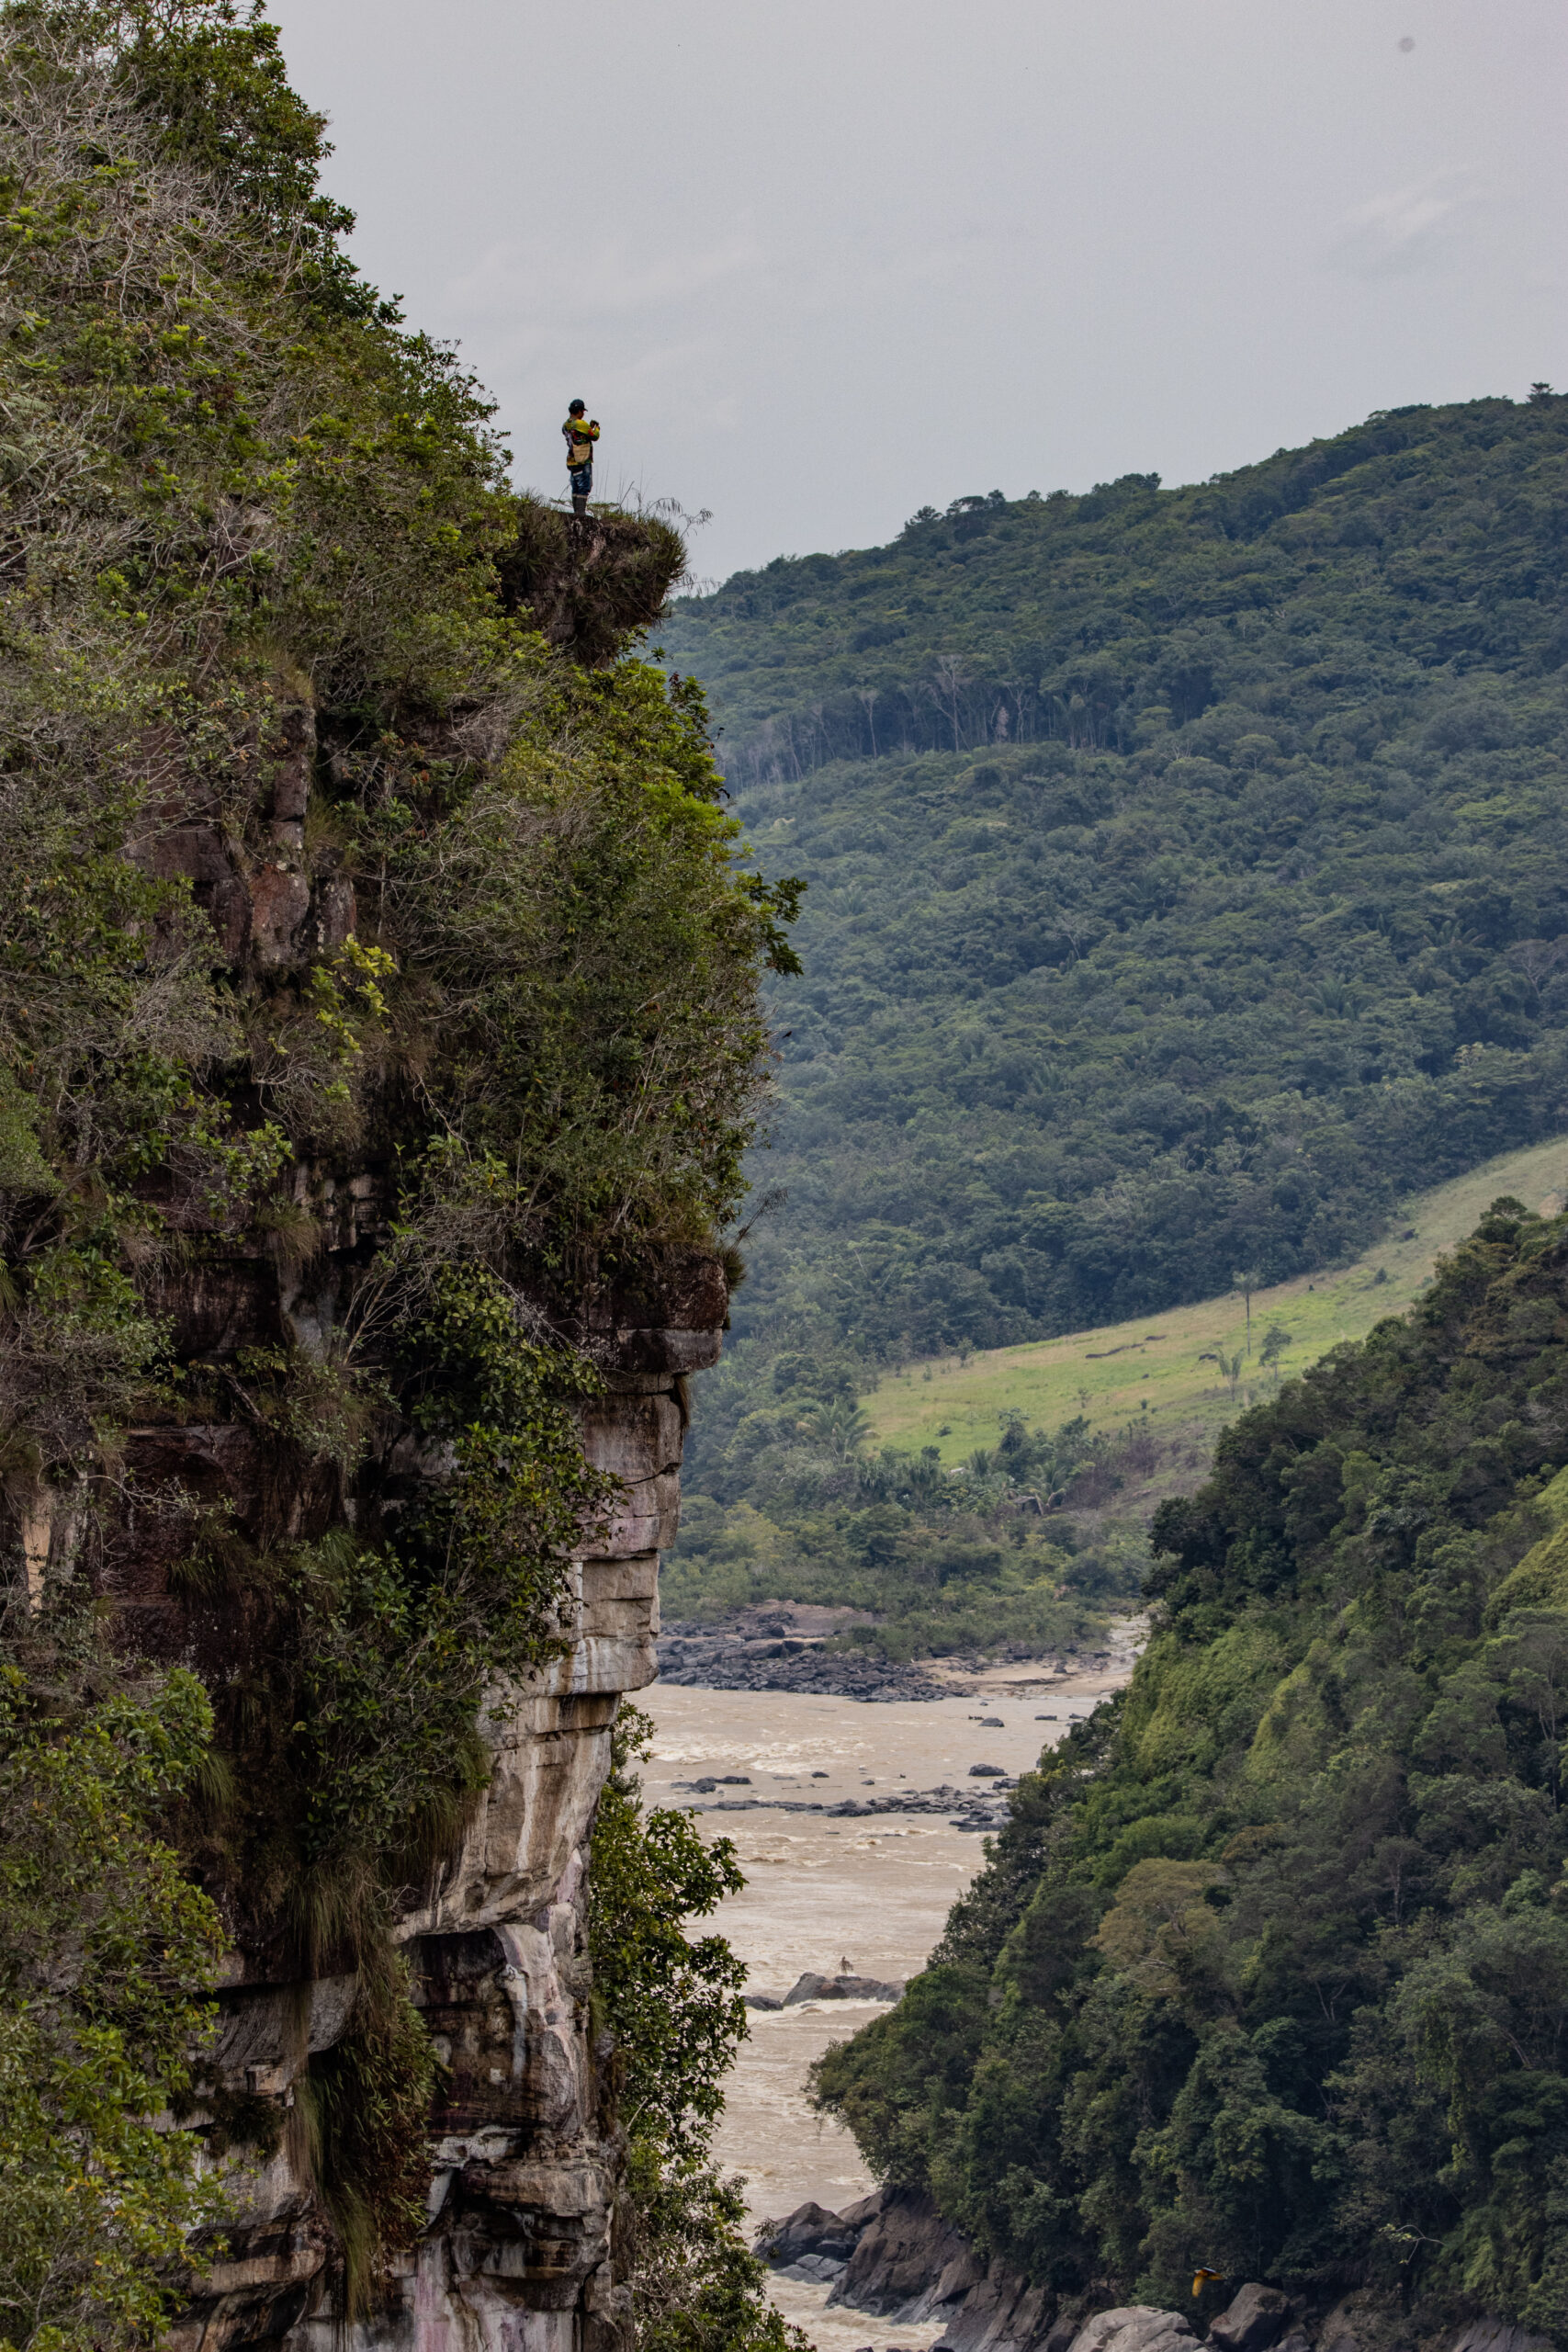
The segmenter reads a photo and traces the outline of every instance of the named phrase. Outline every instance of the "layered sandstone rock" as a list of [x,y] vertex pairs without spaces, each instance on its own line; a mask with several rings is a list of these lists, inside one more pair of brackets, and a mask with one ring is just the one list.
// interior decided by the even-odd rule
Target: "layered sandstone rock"
[[[573,1564],[575,1622],[570,1652],[510,1695],[490,1781],[455,1860],[397,1928],[442,2066],[439,2103],[431,2120],[431,2222],[384,2306],[346,2330],[354,2344],[445,2352],[494,2346],[497,2352],[607,2352],[622,2340],[609,2248],[618,2165],[591,2026],[583,1915],[586,1838],[610,1762],[610,1735],[621,1694],[645,1687],[656,1671],[658,1552],[674,1535],[683,1417],[680,1377],[716,1355],[723,1293],[704,1265],[683,1301],[657,1300],[662,1313],[703,1311],[704,1323],[617,1321],[593,1337],[615,1349],[604,1395],[583,1415],[586,1452],[624,1484],[603,1548]],[[265,2341],[337,2349],[344,2339],[328,2233],[293,2119],[294,2089],[311,2054],[332,2047],[351,2012],[352,1977],[276,1981],[265,1947],[230,1955],[214,2072],[220,2091],[277,2102],[287,2125],[276,2156],[239,2177],[240,2205],[228,2249],[175,2339],[178,2352],[228,2352]],[[164,1464],[182,1448],[245,1503],[246,1452],[206,1428],[141,1433]],[[145,1590],[135,1606],[156,1611],[160,1599]]]

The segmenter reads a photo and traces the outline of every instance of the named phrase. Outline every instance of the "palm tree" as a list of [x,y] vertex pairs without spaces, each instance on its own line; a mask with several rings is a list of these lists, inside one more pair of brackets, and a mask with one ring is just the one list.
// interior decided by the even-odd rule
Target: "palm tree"
[[840,1463],[845,1463],[860,1455],[871,1433],[871,1425],[866,1413],[848,1398],[838,1398],[829,1402],[817,1401],[802,1415],[801,1433]]

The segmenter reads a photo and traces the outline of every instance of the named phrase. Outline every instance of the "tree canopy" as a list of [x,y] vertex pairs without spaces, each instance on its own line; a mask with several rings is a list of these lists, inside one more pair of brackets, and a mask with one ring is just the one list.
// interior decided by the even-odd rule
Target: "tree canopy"
[[928,2187],[954,2222],[1063,2300],[1106,2286],[1121,2301],[1180,2301],[1196,2262],[1327,2301],[1354,2284],[1401,2291],[1420,2329],[1485,2310],[1561,2339],[1568,2328],[1568,1944],[1561,1747],[1568,1709],[1568,1227],[1501,1199],[1411,1314],[1335,1352],[1224,1432],[1209,1483],[1156,1515],[1153,1636],[1127,1690],[1066,1737],[1020,1786],[1008,1825],[901,2006],[821,2061],[818,2086],[886,2179]]
[[779,560],[681,605],[661,632],[667,660],[709,686],[728,786],[756,842],[807,881],[798,940],[807,977],[775,987],[785,1104],[760,1181],[789,1196],[750,1237],[751,1277],[737,1331],[797,1314],[869,1358],[1049,1335],[1221,1292],[1240,1266],[1272,1283],[1363,1247],[1398,1193],[1568,1124],[1568,838],[1563,834],[1567,398],[1404,410],[1211,482],[1171,492],[1136,474],[1077,498],[972,498],[917,517],[888,548]]

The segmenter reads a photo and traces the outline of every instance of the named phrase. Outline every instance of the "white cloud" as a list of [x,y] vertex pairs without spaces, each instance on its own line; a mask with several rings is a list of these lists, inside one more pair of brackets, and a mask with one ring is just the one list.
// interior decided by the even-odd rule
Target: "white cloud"
[[1483,200],[1482,191],[1469,173],[1446,172],[1380,195],[1343,216],[1327,257],[1336,267],[1353,275],[1373,277],[1404,274],[1450,263],[1455,256]]

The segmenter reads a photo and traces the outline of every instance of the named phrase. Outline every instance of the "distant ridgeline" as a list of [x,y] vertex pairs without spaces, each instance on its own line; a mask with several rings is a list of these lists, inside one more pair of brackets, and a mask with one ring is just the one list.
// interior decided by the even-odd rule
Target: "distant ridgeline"
[[1243,1269],[1269,1283],[1363,1247],[1401,1191],[1568,1125],[1568,831],[1564,823],[1568,397],[1404,410],[1212,482],[1173,492],[1137,474],[1079,497],[972,498],[917,516],[887,548],[778,560],[680,607],[661,634],[669,664],[705,680],[726,733],[720,750],[736,806],[767,856],[809,882],[798,939],[807,975],[776,989],[787,1105],[761,1183],[788,1187],[788,1210],[760,1224],[736,1330],[829,1338],[862,1359],[1038,1337],[1224,1291]]
[[[1020,1783],[1008,1826],[901,2005],[820,2061],[818,2085],[884,2180],[932,2191],[942,2211],[1001,2262],[1073,2308],[1153,2300],[1206,2317],[1247,2278],[1289,2288],[1311,2319],[1352,2287],[1374,2291],[1349,2342],[1425,2344],[1459,2320],[1491,2312],[1568,2343],[1568,1887],[1561,1749],[1568,1697],[1568,1218],[1544,1222],[1501,1200],[1412,1313],[1326,1360],[1224,1434],[1210,1484],[1156,1517],[1155,1633],[1131,1683]],[[1188,2285],[1199,2263],[1229,2277],[1195,2307]]]

